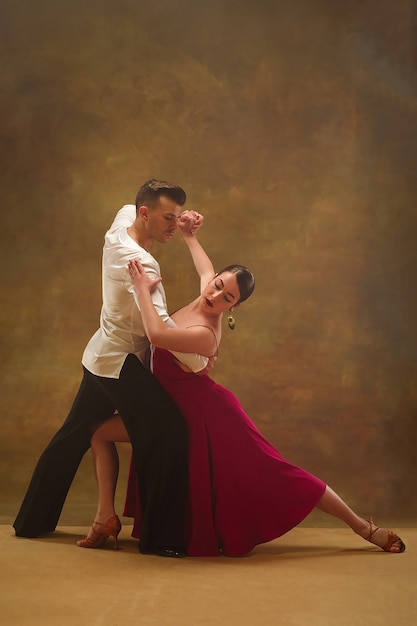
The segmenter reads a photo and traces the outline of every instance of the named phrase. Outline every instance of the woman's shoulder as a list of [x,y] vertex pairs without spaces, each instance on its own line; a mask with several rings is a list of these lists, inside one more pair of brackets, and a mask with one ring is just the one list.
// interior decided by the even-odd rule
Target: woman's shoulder
[[219,341],[216,333],[213,327],[210,326],[206,324],[193,324],[186,326],[187,329],[192,328],[199,327],[208,329],[211,333],[213,337],[215,351],[208,357],[213,357],[218,355]]

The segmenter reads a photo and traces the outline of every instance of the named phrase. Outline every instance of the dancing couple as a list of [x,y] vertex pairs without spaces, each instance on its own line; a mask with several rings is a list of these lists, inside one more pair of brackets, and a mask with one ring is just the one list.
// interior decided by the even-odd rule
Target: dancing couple
[[[106,237],[103,255],[103,304],[99,329],[88,344],[83,357],[84,377],[69,416],[42,455],[14,526],[18,536],[36,536],[55,529],[67,492],[83,454],[91,444],[98,489],[98,506],[95,520],[86,538],[77,542],[81,547],[96,548],[103,546],[110,535],[116,544],[121,525],[113,504],[118,471],[117,441],[131,441],[132,457],[124,515],[134,517],[133,535],[139,539],[139,551],[177,558],[184,556],[246,555],[258,544],[277,538],[299,524],[316,507],[346,523],[355,533],[390,553],[404,552],[405,545],[397,535],[357,515],[325,482],[284,459],[256,428],[232,392],[214,382],[209,373],[220,346],[223,314],[234,327],[233,312],[253,293],[255,282],[252,273],[242,265],[230,265],[217,273],[196,236],[204,218],[194,211],[182,211],[186,193],[168,182],[151,180],[139,190],[134,215],[131,204],[121,209]],[[153,241],[167,242],[177,228],[181,231],[200,279],[200,296],[168,317],[158,264],[148,251]],[[146,353],[150,341],[152,345],[151,372],[147,369]]]

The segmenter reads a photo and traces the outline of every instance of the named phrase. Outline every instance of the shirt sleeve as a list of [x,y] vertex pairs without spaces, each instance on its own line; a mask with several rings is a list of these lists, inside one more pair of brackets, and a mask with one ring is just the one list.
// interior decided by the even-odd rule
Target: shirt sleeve
[[132,225],[136,218],[136,206],[132,204],[127,204],[122,207],[118,212],[115,217],[112,224],[109,229],[110,232],[118,229],[124,227],[126,228]]
[[[151,294],[151,298],[156,311],[163,321],[170,326],[175,325],[170,318],[167,309],[167,305],[165,293],[162,282],[159,282]],[[160,277],[160,271],[159,266],[155,259],[150,255],[132,255],[132,259],[137,257],[147,274],[152,280]],[[137,307],[140,312],[140,306],[136,292],[130,278],[128,270],[126,268],[126,286],[128,290],[133,296]]]

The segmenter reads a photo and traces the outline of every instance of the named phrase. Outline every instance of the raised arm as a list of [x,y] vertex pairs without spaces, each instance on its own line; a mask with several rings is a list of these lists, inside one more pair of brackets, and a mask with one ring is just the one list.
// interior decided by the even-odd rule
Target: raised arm
[[196,353],[209,357],[213,354],[216,348],[216,343],[212,332],[209,328],[199,325],[189,327],[185,329],[177,327],[173,328],[166,325],[156,311],[151,296],[151,292],[161,280],[161,278],[151,279],[137,260],[131,260],[129,264],[129,272],[135,288],[145,330],[149,340],[154,346],[177,352]]
[[200,292],[204,289],[213,277],[215,273],[212,263],[205,251],[198,240],[196,234],[202,223],[203,217],[195,211],[185,211],[179,215],[177,223],[179,229],[189,249],[197,272],[200,278]]

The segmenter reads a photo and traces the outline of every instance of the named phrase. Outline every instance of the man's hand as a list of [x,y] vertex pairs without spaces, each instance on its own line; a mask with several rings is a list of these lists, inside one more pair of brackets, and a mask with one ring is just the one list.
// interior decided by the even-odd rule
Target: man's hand
[[208,374],[210,370],[212,370],[214,367],[215,362],[217,358],[217,356],[210,356],[207,364],[205,368],[197,373],[197,375],[201,375]]
[[195,211],[186,210],[181,213],[177,219],[177,224],[178,228],[184,237],[191,236],[195,235],[201,227],[203,223],[204,217],[200,214]]

